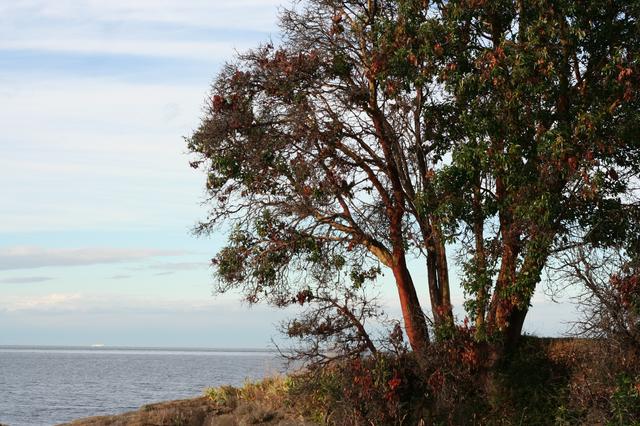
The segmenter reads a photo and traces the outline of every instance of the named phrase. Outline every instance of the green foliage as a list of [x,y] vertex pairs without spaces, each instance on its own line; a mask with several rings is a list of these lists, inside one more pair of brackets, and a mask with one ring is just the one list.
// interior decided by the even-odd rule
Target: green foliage
[[520,424],[549,424],[553,422],[576,421],[569,421],[574,415],[566,406],[567,402],[566,397],[568,383],[570,378],[567,373],[567,366],[553,362],[545,351],[540,350],[540,343],[534,339],[528,338],[515,355],[497,367],[495,379],[495,387],[489,396],[492,400],[491,405],[507,411],[512,419],[518,419]]
[[222,387],[215,388],[211,387],[204,390],[204,395],[206,396],[219,405],[225,406],[235,404],[237,397],[238,399],[239,394],[238,390],[231,386],[220,386]]
[[618,376],[616,386],[610,402],[613,416],[608,425],[631,425],[635,426],[640,425],[640,375],[634,378],[628,375],[622,374]]

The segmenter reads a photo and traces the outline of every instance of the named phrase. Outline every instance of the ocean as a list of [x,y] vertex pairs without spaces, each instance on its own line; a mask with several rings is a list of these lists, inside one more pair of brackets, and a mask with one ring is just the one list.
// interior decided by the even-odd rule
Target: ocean
[[284,372],[285,362],[273,351],[218,349],[174,349],[90,347],[22,347],[0,346],[0,424],[14,426],[27,426],[52,425],[88,416],[114,414],[135,410],[144,404],[200,396],[205,388],[225,384],[240,385],[247,380],[254,380]]

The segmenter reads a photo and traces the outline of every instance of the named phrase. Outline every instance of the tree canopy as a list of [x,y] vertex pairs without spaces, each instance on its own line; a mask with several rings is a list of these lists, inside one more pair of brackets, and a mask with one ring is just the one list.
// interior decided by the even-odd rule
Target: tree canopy
[[[343,315],[344,329],[352,327],[358,350],[375,350],[364,330],[369,308],[349,309],[363,285],[389,270],[396,283],[406,334],[413,351],[424,351],[432,338],[445,339],[456,331],[451,304],[450,264],[459,262],[466,299],[465,305],[476,340],[516,343],[541,274],[555,255],[573,247],[615,247],[635,257],[640,251],[638,176],[640,169],[640,3],[634,1],[410,0],[307,0],[281,13],[282,42],[268,43],[241,55],[224,67],[216,79],[199,128],[188,139],[189,150],[197,156],[192,165],[206,170],[210,214],[196,229],[205,234],[221,224],[231,224],[228,243],[214,258],[220,291],[239,287],[251,303],[264,299],[278,305],[314,303]],[[297,330],[321,336],[328,317],[319,315]],[[421,292],[429,293],[434,326],[431,330],[417,295]],[[422,259],[425,273],[413,278],[407,265],[409,255]],[[337,288],[345,292],[342,301],[330,294]]]

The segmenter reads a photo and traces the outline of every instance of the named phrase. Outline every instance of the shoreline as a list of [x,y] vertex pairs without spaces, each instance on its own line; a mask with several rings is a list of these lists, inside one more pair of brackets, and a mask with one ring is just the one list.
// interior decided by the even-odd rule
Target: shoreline
[[245,402],[232,406],[218,404],[206,395],[193,398],[162,402],[144,405],[137,410],[113,415],[95,416],[83,418],[60,424],[57,426],[143,426],[147,425],[162,426],[236,426],[248,424],[283,426],[310,425],[314,424],[301,419],[294,419],[287,413],[268,409],[257,402]]
[[[187,421],[181,424],[195,425],[212,424],[211,418],[225,413],[223,409],[215,404],[211,399],[205,396],[161,402],[144,405],[136,410],[118,414],[94,416],[77,419],[67,423],[58,424],[61,426],[72,426],[141,425],[146,424],[171,425],[176,424],[176,421]],[[195,424],[194,421],[200,421]]]
[[305,425],[316,425],[299,411],[293,409],[292,404],[285,399],[290,381],[288,376],[266,377],[258,382],[247,382],[242,387],[226,386],[207,388],[202,396],[146,404],[135,410],[113,415],[103,415],[86,417],[59,424],[59,426],[194,426],[223,426],[258,425],[288,426]]

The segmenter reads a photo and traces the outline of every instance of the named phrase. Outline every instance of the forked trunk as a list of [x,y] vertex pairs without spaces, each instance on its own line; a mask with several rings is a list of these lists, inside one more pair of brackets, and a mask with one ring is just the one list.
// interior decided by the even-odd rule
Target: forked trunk
[[428,242],[427,251],[427,276],[432,312],[436,329],[447,328],[453,328],[453,317],[450,293],[447,258],[445,246],[442,240],[441,234],[434,225],[429,225],[429,230],[424,232],[424,239]]

